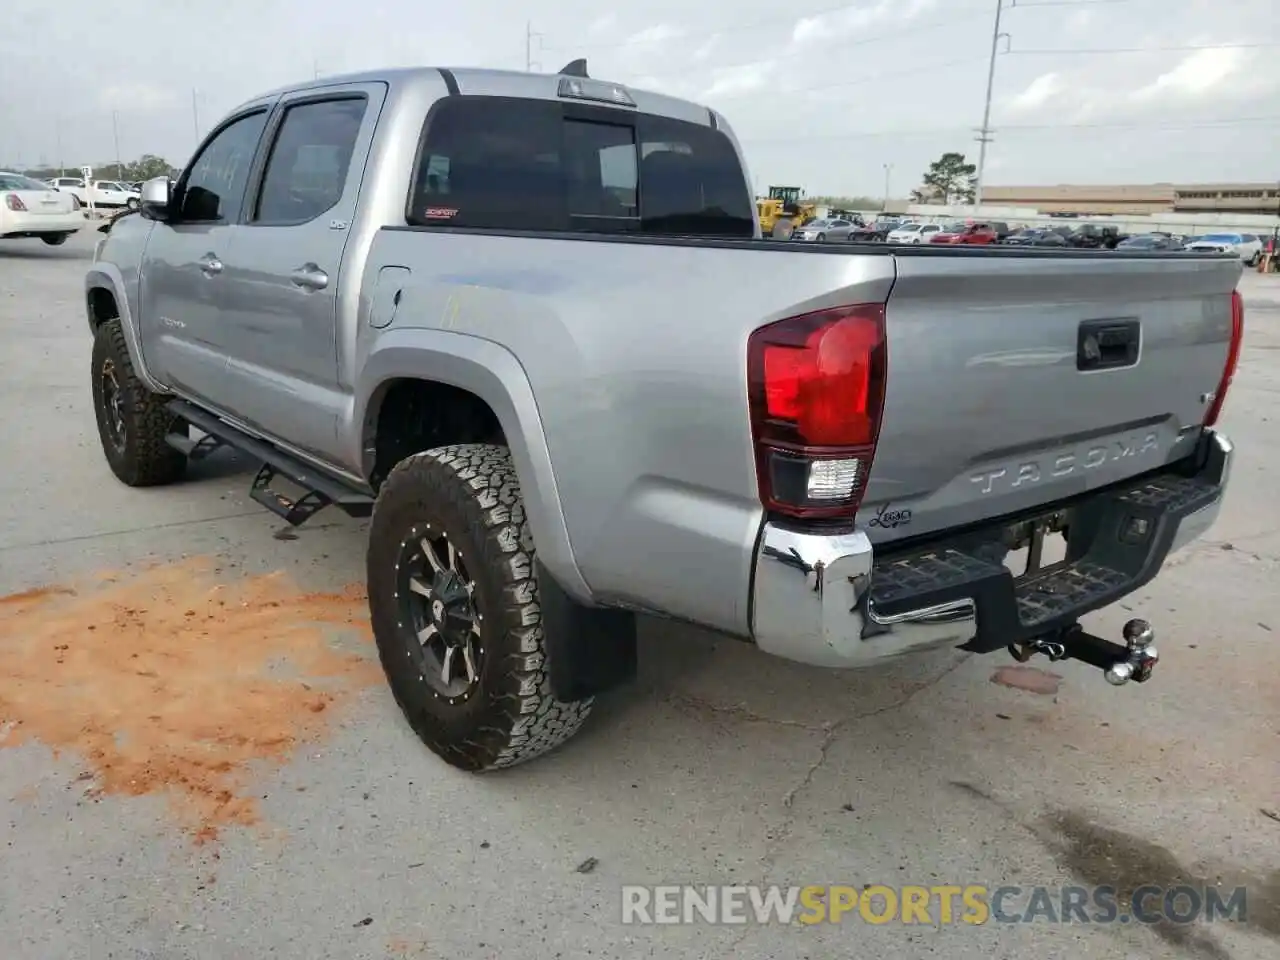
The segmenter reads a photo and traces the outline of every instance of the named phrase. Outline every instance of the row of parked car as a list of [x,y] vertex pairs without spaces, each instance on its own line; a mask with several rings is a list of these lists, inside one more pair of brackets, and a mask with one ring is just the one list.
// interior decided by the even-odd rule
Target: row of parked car
[[89,206],[91,201],[94,207],[137,209],[140,203],[141,184],[107,180],[95,180],[88,182],[78,177],[59,177],[43,181],[55,191],[71,194],[80,206]]
[[1012,226],[1006,222],[963,220],[928,222],[906,219],[878,218],[872,224],[855,217],[810,220],[794,229],[790,239],[813,242],[883,242],[912,245],[930,243],[959,244],[1001,244],[1010,246],[1134,250],[1184,250],[1203,252],[1235,252],[1251,267],[1262,257],[1263,241],[1257,234],[1225,232],[1196,236],[1187,236],[1157,231],[1129,236],[1113,226],[1089,224],[1075,226]]

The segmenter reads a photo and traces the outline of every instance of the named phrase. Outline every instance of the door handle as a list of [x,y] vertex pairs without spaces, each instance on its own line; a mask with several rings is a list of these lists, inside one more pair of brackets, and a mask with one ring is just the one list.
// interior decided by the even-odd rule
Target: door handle
[[207,275],[216,275],[223,273],[224,265],[214,254],[206,254],[199,262],[201,271]]
[[308,290],[321,290],[328,286],[329,278],[327,273],[314,264],[310,263],[297,269],[290,274],[292,283],[297,287]]

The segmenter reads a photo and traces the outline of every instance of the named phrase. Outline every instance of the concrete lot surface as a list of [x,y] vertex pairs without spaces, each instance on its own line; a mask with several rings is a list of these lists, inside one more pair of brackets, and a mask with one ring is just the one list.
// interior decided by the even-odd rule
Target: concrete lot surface
[[[174,487],[136,492],[117,483],[104,465],[91,411],[81,280],[96,234],[88,229],[60,249],[25,240],[0,245],[0,727],[0,926],[5,960],[93,958],[673,958],[1195,958],[1247,960],[1280,956],[1280,507],[1280,281],[1246,274],[1248,341],[1224,421],[1240,452],[1227,507],[1209,539],[1175,556],[1152,585],[1087,624],[1108,637],[1139,612],[1154,622],[1163,659],[1153,683],[1114,690],[1084,665],[1057,664],[1058,692],[1038,693],[991,681],[1009,657],[933,654],[863,673],[824,673],[773,660],[731,640],[663,622],[643,623],[641,682],[604,700],[582,734],[552,756],[498,775],[467,776],[437,761],[404,725],[377,671],[361,599],[365,525],[327,513],[291,536],[248,499],[249,467],[219,454]],[[842,925],[622,925],[621,884],[700,884],[1071,885],[1247,887],[1246,920],[1208,924],[939,922],[870,924],[853,914]],[[1006,913],[1026,909],[1029,893],[1006,902]]]

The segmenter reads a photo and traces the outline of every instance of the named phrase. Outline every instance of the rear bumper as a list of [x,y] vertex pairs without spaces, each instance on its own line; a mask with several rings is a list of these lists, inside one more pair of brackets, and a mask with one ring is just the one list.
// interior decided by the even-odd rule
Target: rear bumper
[[833,535],[793,530],[767,521],[757,547],[752,595],[752,637],[762,650],[787,659],[825,667],[858,667],[920,649],[951,645],[983,653],[1066,628],[1086,613],[1109,605],[1153,579],[1169,553],[1203,535],[1217,518],[1230,474],[1234,446],[1224,435],[1206,430],[1195,455],[1159,473],[1094,492],[1081,499],[1047,507],[1041,515],[1064,514],[1069,530],[1067,560],[1016,580],[1004,566],[1000,543],[1009,521],[877,557],[869,539],[860,531]]
[[76,232],[85,226],[87,221],[83,212],[79,211],[55,214],[34,214],[17,211],[7,211],[1,229],[4,237],[33,237],[49,234],[58,234]]

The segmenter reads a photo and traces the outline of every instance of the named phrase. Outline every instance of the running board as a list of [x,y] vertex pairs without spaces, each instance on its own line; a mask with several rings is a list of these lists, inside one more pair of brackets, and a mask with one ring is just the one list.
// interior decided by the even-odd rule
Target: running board
[[[194,441],[183,431],[172,432],[165,438],[169,445],[196,460],[202,459],[219,447],[227,445],[261,464],[250,491],[251,498],[293,526],[301,525],[321,509],[333,504],[351,517],[369,517],[372,512],[374,498],[333,476],[325,473],[267,442],[254,437],[186,401],[174,400],[168,404],[168,411],[206,435]],[[271,482],[281,476],[306,491],[300,498],[291,498],[272,489]]]

